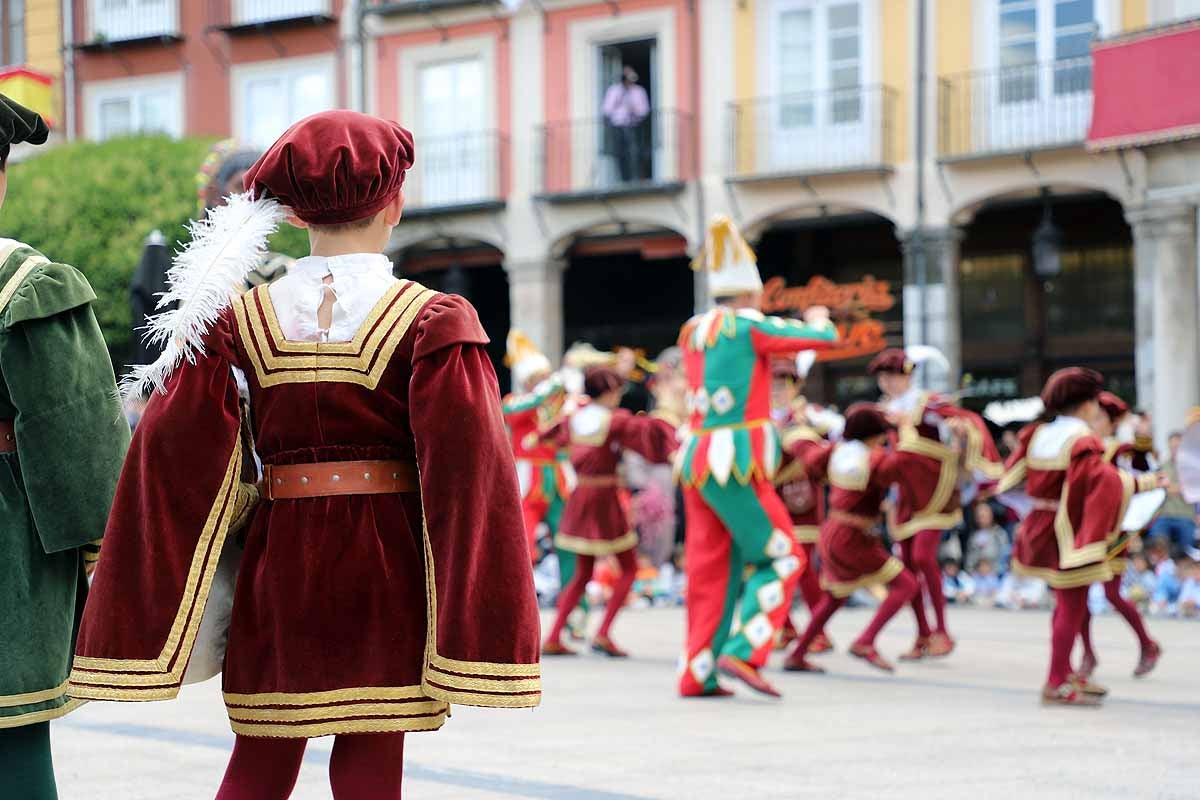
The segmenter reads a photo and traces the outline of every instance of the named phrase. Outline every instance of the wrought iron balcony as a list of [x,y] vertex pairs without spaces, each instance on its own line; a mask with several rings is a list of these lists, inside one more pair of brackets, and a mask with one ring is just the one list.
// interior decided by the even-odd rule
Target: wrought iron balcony
[[886,169],[893,163],[896,105],[896,92],[887,86],[869,86],[825,91],[797,93],[735,101],[729,108],[728,173],[736,179],[764,179],[793,175],[812,175]]
[[655,110],[638,123],[627,126],[614,125],[604,117],[549,123],[537,129],[535,163],[537,192],[548,198],[566,199],[577,198],[584,199],[599,195],[628,194],[679,189],[694,173],[695,141],[692,115],[675,110]]
[[179,37],[179,3],[175,0],[89,0],[86,5],[87,23],[84,45],[98,47],[127,42]]
[[939,88],[939,152],[942,159],[958,159],[1069,146],[1084,142],[1090,121],[1092,105],[1092,59],[1088,56],[966,73],[942,79]]
[[460,211],[499,204],[507,194],[509,183],[508,158],[508,138],[497,131],[477,131],[446,136],[424,137],[418,136],[415,143],[416,159],[405,183],[406,214],[410,216],[431,214],[443,211]]

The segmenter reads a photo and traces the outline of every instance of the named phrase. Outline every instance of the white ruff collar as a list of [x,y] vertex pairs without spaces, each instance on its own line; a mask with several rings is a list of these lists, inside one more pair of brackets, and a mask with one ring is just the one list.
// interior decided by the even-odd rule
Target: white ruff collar
[[[286,275],[269,286],[271,299],[287,339],[299,341],[321,341],[342,342],[351,340],[380,299],[397,281],[392,272],[392,263],[385,255],[377,253],[357,253],[330,257],[310,256],[299,259]],[[318,327],[317,313],[327,291],[331,291],[336,297],[332,311],[332,324],[327,332]],[[325,276],[333,276],[333,283],[324,283]]]
[[1059,456],[1065,446],[1079,436],[1088,433],[1090,429],[1086,422],[1076,417],[1068,416],[1059,416],[1052,422],[1039,426],[1034,433],[1029,446],[1028,456],[1040,460],[1052,460]]

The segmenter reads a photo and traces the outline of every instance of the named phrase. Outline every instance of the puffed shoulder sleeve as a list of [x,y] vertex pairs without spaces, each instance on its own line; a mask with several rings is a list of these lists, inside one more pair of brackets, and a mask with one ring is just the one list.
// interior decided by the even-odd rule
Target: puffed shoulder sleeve
[[465,299],[456,295],[441,294],[432,298],[421,312],[418,320],[414,348],[414,362],[446,347],[465,344],[486,345],[490,340],[484,331],[473,306]]

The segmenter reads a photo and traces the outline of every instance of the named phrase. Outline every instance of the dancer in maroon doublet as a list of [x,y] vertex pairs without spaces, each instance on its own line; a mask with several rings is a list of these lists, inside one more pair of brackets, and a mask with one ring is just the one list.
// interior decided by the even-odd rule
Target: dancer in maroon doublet
[[[1102,375],[1092,370],[1069,367],[1052,375],[1041,395],[1048,415],[1054,415],[1054,420],[1023,430],[1020,445],[1010,458],[1009,476],[1024,477],[1032,509],[1019,528],[1012,561],[1014,572],[1044,579],[1055,592],[1056,601],[1052,624],[1050,668],[1042,696],[1043,703],[1071,706],[1098,705],[1100,697],[1082,690],[1071,681],[1070,652],[1084,622],[1089,584],[1112,580],[1108,549],[1119,538],[1122,516],[1136,488],[1153,488],[1158,478],[1148,475],[1135,478],[1104,460],[1105,445],[1092,433],[1089,423],[1103,413],[1097,400],[1102,390]],[[1007,475],[1002,487],[1013,481]]]
[[627,655],[611,641],[610,628],[629,595],[637,572],[636,549],[638,541],[620,499],[621,482],[618,472],[623,450],[630,449],[653,463],[666,463],[677,446],[675,425],[658,417],[636,415],[618,407],[625,383],[613,369],[593,366],[585,376],[585,390],[592,401],[571,414],[548,434],[562,446],[570,446],[570,457],[577,476],[577,487],[568,500],[555,545],[578,555],[575,576],[560,594],[557,617],[542,648],[545,655],[575,655],[560,640],[569,613],[576,607],[592,577],[596,556],[615,555],[622,570],[607,605],[602,623],[593,641],[593,649],[617,658]]
[[882,628],[912,597],[919,589],[917,578],[886,550],[873,530],[881,518],[881,506],[890,488],[898,479],[904,460],[896,453],[884,447],[890,427],[884,415],[872,405],[859,403],[848,410],[842,442],[833,447],[810,451],[805,462],[812,478],[825,477],[831,485],[829,514],[821,529],[818,548],[821,558],[821,584],[824,591],[807,628],[786,660],[785,670],[823,673],[824,669],[806,660],[808,649],[837,609],[859,588],[888,584],[888,594],[866,629],[851,646],[848,652],[887,672],[895,669],[878,652],[873,642]]
[[[913,385],[912,372],[915,366],[902,349],[892,348],[876,356],[867,369],[877,377],[886,411],[901,423],[891,442],[904,464],[897,482],[898,494],[894,522],[888,533],[900,546],[905,566],[921,578],[933,608],[936,626],[930,629],[925,613],[924,592],[915,593],[912,603],[919,635],[911,650],[900,657],[905,661],[949,655],[955,645],[947,630],[941,570],[937,555],[943,533],[961,523],[960,466],[964,466],[980,481],[997,481],[1004,469],[995,443],[980,416],[956,406],[947,398],[919,390]],[[959,421],[953,425],[963,432],[965,444],[961,451],[951,445],[951,420]]]
[[[1150,637],[1137,607],[1121,595],[1120,586],[1126,563],[1125,553],[1136,534],[1121,535],[1109,548],[1108,563],[1114,576],[1104,583],[1105,596],[1110,604],[1127,622],[1138,638],[1141,654],[1134,672],[1135,677],[1144,676],[1154,669],[1161,655],[1161,646]],[[1133,465],[1146,462],[1133,443],[1115,441],[1117,427],[1130,411],[1129,406],[1118,397],[1108,392],[1102,392],[1098,400],[1103,413],[1095,422],[1096,433],[1105,441],[1105,460],[1132,474],[1144,474],[1148,470],[1139,470]],[[1092,644],[1090,611],[1085,611],[1081,635],[1083,654],[1080,668],[1075,672],[1079,679],[1088,683],[1098,663]]]

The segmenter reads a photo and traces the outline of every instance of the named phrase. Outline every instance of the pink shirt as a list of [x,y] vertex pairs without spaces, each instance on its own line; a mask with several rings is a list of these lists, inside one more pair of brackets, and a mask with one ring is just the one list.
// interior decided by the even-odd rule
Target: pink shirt
[[643,87],[637,84],[628,87],[623,83],[615,83],[607,89],[603,102],[602,111],[606,119],[613,125],[619,127],[628,127],[638,124],[650,114],[650,108],[647,92]]

